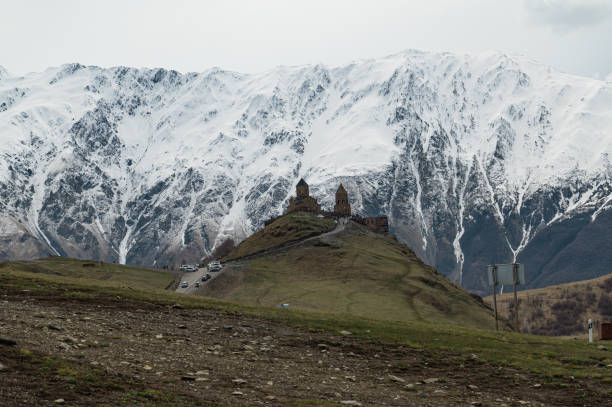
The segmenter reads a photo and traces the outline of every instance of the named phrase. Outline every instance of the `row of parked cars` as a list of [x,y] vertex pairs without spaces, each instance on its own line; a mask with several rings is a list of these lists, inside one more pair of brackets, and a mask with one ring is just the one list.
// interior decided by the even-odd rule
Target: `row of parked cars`
[[[222,264],[218,261],[212,261],[208,264],[207,268],[209,272],[218,272],[223,268]],[[183,265],[178,268],[182,271],[197,271],[199,268],[199,264],[194,265]],[[201,277],[201,282],[205,282],[211,279],[213,277],[207,273]],[[186,288],[189,286],[188,282],[184,281],[181,284],[181,288]],[[200,282],[196,282],[195,285],[196,287],[200,287]]]
[[[209,262],[208,266],[207,267],[209,272],[215,272],[221,270],[223,267],[219,261],[214,260],[214,261]],[[180,271],[193,272],[199,270],[200,266],[200,264],[197,264],[193,265],[181,265],[179,268]]]
[[180,271],[193,272],[197,271],[200,267],[199,263],[194,265],[181,265],[179,268]]

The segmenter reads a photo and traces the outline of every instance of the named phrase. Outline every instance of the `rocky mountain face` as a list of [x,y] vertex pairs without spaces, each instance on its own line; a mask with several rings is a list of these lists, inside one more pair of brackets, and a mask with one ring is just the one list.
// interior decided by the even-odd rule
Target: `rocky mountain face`
[[162,69],[102,68],[71,64],[18,78],[0,70],[0,258],[11,259],[57,254],[133,264],[162,266],[198,259],[229,237],[239,241],[263,225],[263,220],[281,213],[301,176],[324,208],[332,208],[335,189],[341,181],[348,191],[353,211],[368,216],[388,214],[392,231],[427,262],[464,287],[478,293],[487,294],[485,264],[518,261],[526,264],[529,288],[595,277],[610,272],[612,253],[607,250],[612,233],[612,198],[610,154],[612,147],[612,83],[568,75],[526,59],[498,54],[472,56],[408,51],[393,56],[336,67],[320,66],[282,67],[253,76],[215,69],[200,73],[183,74]]

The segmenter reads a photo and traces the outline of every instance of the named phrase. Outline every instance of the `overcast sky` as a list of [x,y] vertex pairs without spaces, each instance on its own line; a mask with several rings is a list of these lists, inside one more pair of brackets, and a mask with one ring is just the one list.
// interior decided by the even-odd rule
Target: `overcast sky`
[[379,57],[409,49],[471,53],[495,50],[528,56],[567,72],[598,78],[612,77],[612,0],[366,0],[254,0],[250,1],[122,0],[85,1],[79,0],[0,0],[0,64],[13,74],[23,74],[70,62],[104,66],[165,67],[182,71],[202,71],[213,66],[243,72],[259,72],[281,65],[320,63],[337,66],[358,59]]

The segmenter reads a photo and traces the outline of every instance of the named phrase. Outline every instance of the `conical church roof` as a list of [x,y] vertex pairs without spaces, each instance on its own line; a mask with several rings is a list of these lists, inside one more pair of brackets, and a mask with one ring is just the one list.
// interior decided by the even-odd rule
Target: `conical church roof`
[[298,187],[301,186],[308,186],[308,184],[303,180],[305,179],[301,178],[297,185]]
[[341,183],[337,190],[337,193],[346,193],[346,191],[342,184]]

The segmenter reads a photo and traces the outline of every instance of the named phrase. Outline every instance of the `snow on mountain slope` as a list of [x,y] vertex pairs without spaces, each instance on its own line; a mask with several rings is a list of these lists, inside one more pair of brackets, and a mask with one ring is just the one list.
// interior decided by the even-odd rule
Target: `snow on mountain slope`
[[590,278],[603,273],[606,259],[584,258],[584,253],[596,251],[610,233],[606,226],[612,222],[607,210],[612,204],[609,155],[612,149],[612,84],[562,73],[525,58],[493,53],[474,56],[408,51],[384,58],[360,61],[338,67],[315,66],[281,67],[260,74],[246,75],[214,68],[204,72],[183,74],[162,69],[102,68],[70,64],[17,78],[0,69],[0,237],[6,243],[0,257],[11,258],[55,253],[138,264],[167,265],[198,258],[228,237],[240,240],[262,225],[266,218],[281,213],[300,176],[308,180],[312,192],[324,206],[331,207],[333,194],[340,181],[347,185],[353,208],[364,215],[388,214],[393,232],[442,272],[473,291],[485,292],[483,267],[490,262],[525,261],[532,286]]

